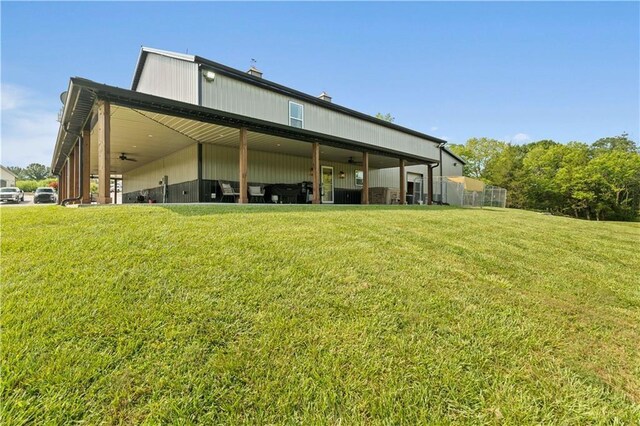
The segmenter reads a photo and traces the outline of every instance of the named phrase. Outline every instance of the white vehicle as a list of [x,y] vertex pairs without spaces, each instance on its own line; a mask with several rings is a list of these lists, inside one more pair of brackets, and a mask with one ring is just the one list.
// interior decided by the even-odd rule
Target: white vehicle
[[16,187],[6,187],[4,188],[0,188],[0,202],[10,202],[19,203],[24,200],[24,192],[20,189]]

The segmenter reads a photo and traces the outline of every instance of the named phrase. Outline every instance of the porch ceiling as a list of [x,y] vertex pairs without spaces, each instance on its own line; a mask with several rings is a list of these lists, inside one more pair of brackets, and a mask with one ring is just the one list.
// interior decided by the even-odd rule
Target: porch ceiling
[[[145,111],[112,104],[111,113],[111,174],[122,174],[197,142],[232,147],[237,147],[239,143],[238,129],[200,121]],[[311,158],[311,143],[254,132],[248,132],[248,150],[279,153],[307,158]],[[343,163],[355,162],[360,163],[362,159],[362,152],[321,145],[321,160]],[[398,166],[398,158],[370,154],[369,163],[371,168],[386,168]],[[97,174],[97,125],[91,131],[91,174]],[[123,153],[134,161],[123,160],[119,158]],[[417,163],[406,162],[408,165]]]

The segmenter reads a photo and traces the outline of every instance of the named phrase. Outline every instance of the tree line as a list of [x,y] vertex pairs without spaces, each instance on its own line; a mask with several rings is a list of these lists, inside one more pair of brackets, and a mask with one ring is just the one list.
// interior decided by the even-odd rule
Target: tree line
[[451,149],[466,161],[464,175],[482,180],[486,183],[506,188],[508,192],[507,207],[546,211],[556,214],[570,215],[579,218],[598,220],[638,220],[640,216],[640,153],[638,145],[624,133],[619,136],[602,138],[589,145],[581,142],[559,143],[552,140],[543,140],[522,145],[518,145],[487,138],[471,138],[464,144],[452,144]]

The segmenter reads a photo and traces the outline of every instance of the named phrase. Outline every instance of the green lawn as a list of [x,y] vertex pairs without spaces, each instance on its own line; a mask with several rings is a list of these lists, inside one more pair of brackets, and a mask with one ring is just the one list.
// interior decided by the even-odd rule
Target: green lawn
[[167,423],[266,424],[638,424],[640,420],[640,223],[590,222],[514,210],[387,207],[241,207],[133,205],[76,209],[53,207],[1,208],[2,263],[2,424],[26,423],[147,424]]

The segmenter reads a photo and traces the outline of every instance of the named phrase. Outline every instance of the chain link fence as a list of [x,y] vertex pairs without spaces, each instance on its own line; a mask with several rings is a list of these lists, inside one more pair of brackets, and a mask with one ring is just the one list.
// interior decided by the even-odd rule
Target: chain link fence
[[480,207],[487,206],[504,208],[506,205],[507,189],[495,186],[489,186],[478,180],[466,177],[434,177],[433,181],[433,201],[437,204],[445,204],[466,207]]

